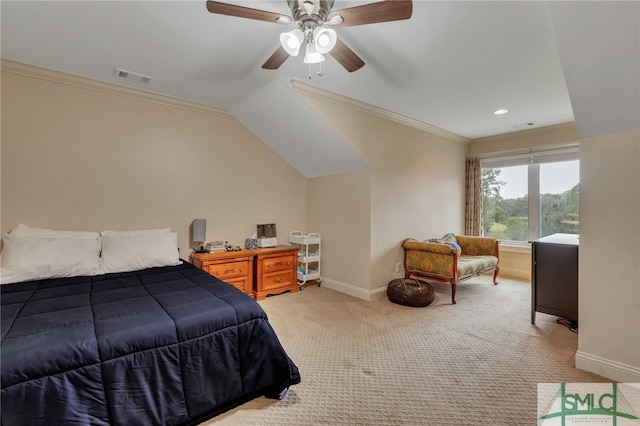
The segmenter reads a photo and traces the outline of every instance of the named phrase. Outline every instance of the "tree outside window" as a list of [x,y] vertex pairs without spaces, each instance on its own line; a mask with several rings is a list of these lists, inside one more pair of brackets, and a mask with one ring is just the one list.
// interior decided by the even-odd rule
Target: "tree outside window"
[[579,160],[572,160],[510,165],[499,167],[482,167],[483,214],[483,235],[503,240],[524,242],[556,233],[578,234],[579,230]]

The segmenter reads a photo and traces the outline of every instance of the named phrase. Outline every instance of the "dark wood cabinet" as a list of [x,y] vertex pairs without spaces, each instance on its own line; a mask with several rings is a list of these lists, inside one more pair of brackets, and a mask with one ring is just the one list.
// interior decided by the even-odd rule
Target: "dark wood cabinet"
[[558,316],[574,321],[578,321],[578,235],[572,234],[555,234],[532,241],[532,300],[531,323],[535,323],[536,312],[540,312]]

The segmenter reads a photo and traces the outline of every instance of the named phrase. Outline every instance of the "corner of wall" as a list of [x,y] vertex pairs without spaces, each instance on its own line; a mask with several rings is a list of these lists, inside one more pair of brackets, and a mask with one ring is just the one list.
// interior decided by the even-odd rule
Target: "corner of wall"
[[623,383],[640,383],[640,368],[628,365],[611,360],[587,353],[578,350],[575,356],[575,364],[576,368],[583,370]]

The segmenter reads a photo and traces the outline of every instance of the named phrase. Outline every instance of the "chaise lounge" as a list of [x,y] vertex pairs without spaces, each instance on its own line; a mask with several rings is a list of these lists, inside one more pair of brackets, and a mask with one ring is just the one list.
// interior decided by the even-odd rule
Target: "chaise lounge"
[[415,277],[450,283],[452,287],[452,304],[456,304],[456,284],[462,281],[492,271],[494,285],[497,284],[497,278],[499,271],[499,244],[496,238],[456,235],[454,243],[429,241],[421,242],[411,238],[405,239],[402,244],[404,251],[405,278]]

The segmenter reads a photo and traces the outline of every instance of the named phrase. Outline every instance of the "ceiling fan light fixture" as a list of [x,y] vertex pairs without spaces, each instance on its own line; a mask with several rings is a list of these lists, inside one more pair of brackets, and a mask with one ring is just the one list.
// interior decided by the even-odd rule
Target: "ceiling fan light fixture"
[[335,30],[321,27],[316,27],[313,32],[313,37],[315,41],[316,46],[315,47],[318,53],[323,54],[329,53],[333,49],[336,44],[337,40],[337,35]]
[[293,56],[297,56],[304,40],[304,33],[299,29],[295,29],[285,33],[280,34],[280,41],[282,46],[289,55]]
[[[275,70],[279,68],[289,56],[297,56],[303,43],[307,44],[304,63],[318,63],[324,60],[324,53],[331,53],[334,59],[349,72],[353,72],[365,65],[364,61],[343,42],[337,39],[332,31],[325,31],[331,26],[343,26],[347,27],[386,22],[405,20],[411,18],[413,10],[413,0],[397,0],[375,1],[338,10],[333,10],[335,0],[286,0],[291,16],[215,0],[206,0],[206,7],[209,12],[217,14],[282,24],[296,24],[298,29],[280,35],[280,45],[261,67],[265,69]],[[314,32],[318,27],[322,28],[314,37]]]
[[305,55],[303,62],[308,64],[319,63],[325,60],[323,54],[319,53],[316,48],[315,43],[311,42],[307,43]]

